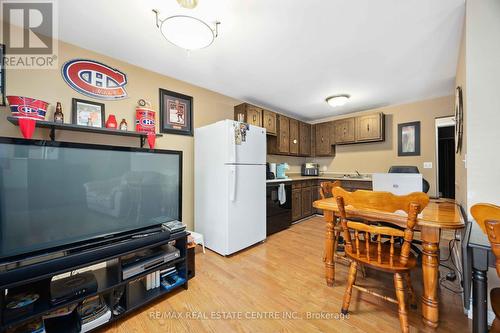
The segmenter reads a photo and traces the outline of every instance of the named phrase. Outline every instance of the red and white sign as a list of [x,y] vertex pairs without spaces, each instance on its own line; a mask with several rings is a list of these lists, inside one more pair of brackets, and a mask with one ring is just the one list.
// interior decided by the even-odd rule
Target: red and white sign
[[125,74],[118,70],[96,61],[81,59],[75,59],[65,63],[62,68],[62,74],[63,78],[68,85],[81,94],[97,99],[112,100],[122,99],[128,97],[127,93],[124,87],[127,83],[127,78]]

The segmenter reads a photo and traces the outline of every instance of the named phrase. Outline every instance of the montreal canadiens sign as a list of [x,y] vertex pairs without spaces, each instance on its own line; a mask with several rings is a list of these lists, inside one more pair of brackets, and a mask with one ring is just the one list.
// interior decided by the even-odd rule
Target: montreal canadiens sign
[[96,61],[81,59],[75,59],[65,63],[62,68],[62,74],[63,78],[68,85],[78,92],[82,94],[93,98],[107,100],[115,100],[122,99],[127,97],[127,93],[124,87],[127,83],[127,78],[125,74],[118,70],[103,64]]

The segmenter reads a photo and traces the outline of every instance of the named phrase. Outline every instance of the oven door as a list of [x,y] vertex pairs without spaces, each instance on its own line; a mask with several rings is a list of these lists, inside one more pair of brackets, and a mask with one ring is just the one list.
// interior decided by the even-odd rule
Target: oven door
[[284,182],[285,188],[286,201],[281,205],[278,198],[278,192],[280,183],[271,183],[266,185],[266,210],[267,230],[266,234],[269,235],[285,229],[291,225],[292,215],[292,195],[291,182]]

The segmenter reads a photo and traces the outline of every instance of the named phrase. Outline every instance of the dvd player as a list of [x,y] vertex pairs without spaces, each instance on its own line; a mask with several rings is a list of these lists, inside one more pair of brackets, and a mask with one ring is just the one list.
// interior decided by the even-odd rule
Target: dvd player
[[122,270],[123,280],[125,280],[140,274],[151,269],[153,269],[180,257],[180,252],[177,248],[169,244],[155,251],[146,251],[140,254],[123,260],[122,263]]

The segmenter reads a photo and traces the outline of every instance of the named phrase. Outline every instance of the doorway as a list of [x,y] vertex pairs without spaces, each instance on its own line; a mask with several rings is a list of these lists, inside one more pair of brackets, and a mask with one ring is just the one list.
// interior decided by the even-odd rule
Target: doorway
[[436,149],[437,193],[440,198],[446,198],[455,199],[455,137],[454,139],[455,126],[454,117],[436,118]]

